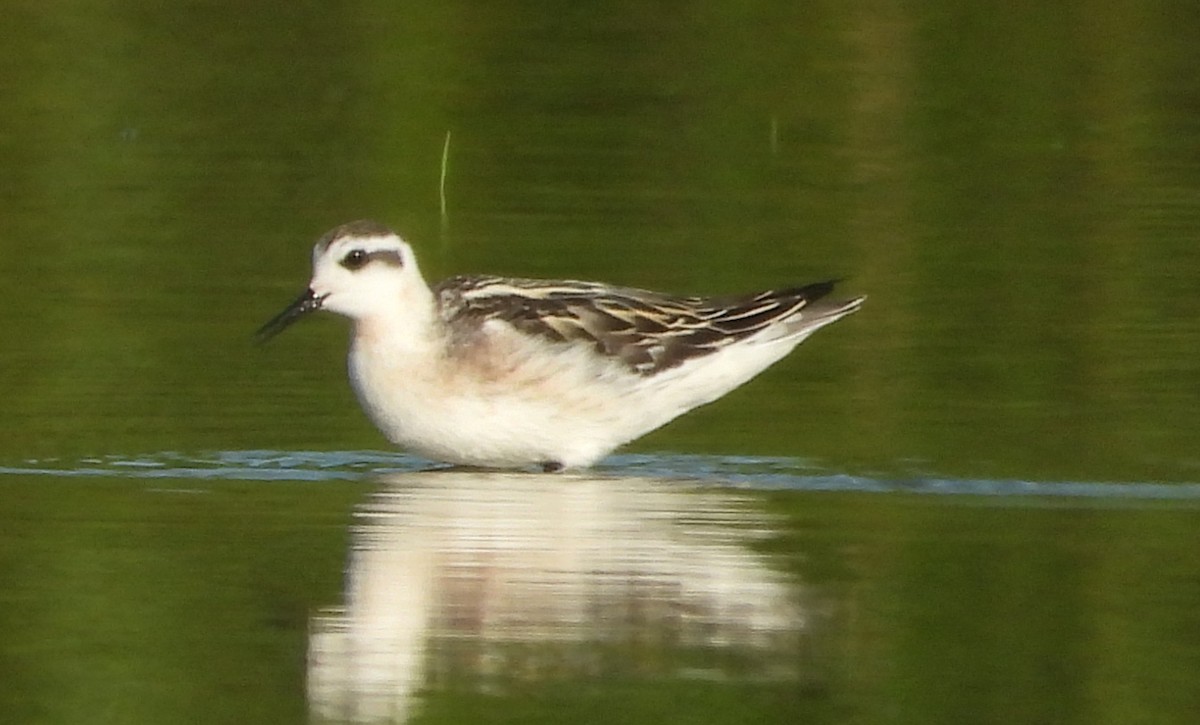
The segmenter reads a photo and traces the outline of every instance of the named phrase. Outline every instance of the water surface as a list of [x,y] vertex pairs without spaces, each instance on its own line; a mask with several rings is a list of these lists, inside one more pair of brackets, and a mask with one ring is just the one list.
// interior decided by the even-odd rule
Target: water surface
[[475,719],[755,722],[968,720],[982,712],[998,721],[1123,721],[1113,713],[1135,713],[1151,722],[1182,722],[1198,703],[1191,679],[1200,661],[1196,548],[1200,543],[1200,489],[1193,485],[858,478],[828,474],[785,461],[686,456],[620,458],[595,473],[559,475],[424,470],[414,458],[356,451],[306,455],[262,452],[38,462],[0,472],[5,507],[0,566],[6,577],[0,628],[5,632],[6,708],[22,721],[154,721],[191,711],[194,721],[294,720],[450,722]]

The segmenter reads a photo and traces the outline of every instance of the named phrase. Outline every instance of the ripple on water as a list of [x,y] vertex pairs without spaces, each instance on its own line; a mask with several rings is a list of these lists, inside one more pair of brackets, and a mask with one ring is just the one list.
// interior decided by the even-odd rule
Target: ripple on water
[[[611,457],[593,473],[614,478],[633,476],[682,480],[751,489],[822,492],[897,493],[956,496],[1088,498],[1092,499],[1200,501],[1200,483],[1073,481],[1038,481],[1014,479],[982,479],[929,476],[868,476],[834,472],[801,459],[778,457],[718,456],[673,454],[630,454]],[[77,459],[33,459],[0,467],[0,475],[71,477],[108,477],[248,481],[319,481],[368,479],[382,475],[431,469],[430,462],[400,453],[381,451],[299,451],[243,450],[188,454],[168,451],[137,456],[106,456]]]

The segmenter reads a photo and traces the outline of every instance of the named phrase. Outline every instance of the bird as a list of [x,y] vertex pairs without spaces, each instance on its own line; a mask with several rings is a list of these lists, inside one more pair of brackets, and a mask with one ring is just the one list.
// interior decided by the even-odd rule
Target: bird
[[430,286],[421,273],[412,247],[390,228],[371,219],[340,224],[317,240],[312,252],[312,278],[302,294],[254,333],[262,344],[310,313],[323,310],[349,317],[353,325],[348,361],[350,383],[365,413],[393,444],[432,461],[479,469],[538,468],[546,472],[588,468],[619,447],[740,386],[783,357],[814,332],[859,310],[866,296],[830,300],[836,280],[730,296],[683,296],[587,281],[526,279],[483,275],[454,276]]

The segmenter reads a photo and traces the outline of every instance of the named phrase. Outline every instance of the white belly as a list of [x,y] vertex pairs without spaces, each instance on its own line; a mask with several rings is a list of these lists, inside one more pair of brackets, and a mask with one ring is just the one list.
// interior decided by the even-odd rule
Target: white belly
[[468,465],[506,467],[556,462],[567,467],[589,466],[611,450],[662,425],[694,407],[712,401],[750,378],[795,347],[794,341],[732,347],[650,377],[639,376],[581,346],[549,346],[521,340],[518,348],[507,343],[487,352],[486,362],[448,358],[440,352],[375,347],[356,340],[349,357],[350,378],[363,408],[390,441],[410,451],[435,460]]

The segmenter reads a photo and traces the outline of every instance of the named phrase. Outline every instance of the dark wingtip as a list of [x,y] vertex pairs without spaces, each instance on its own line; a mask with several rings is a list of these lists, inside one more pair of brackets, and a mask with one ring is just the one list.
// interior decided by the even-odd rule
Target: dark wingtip
[[829,280],[811,284],[792,290],[792,294],[804,300],[804,306],[808,314],[832,315],[840,317],[858,311],[866,298],[866,294],[847,299],[835,300],[824,299],[834,290],[836,285],[844,281],[841,277]]
[[843,280],[838,278],[805,285],[795,290],[795,293],[804,297],[811,302],[819,299],[831,293],[837,285]]

